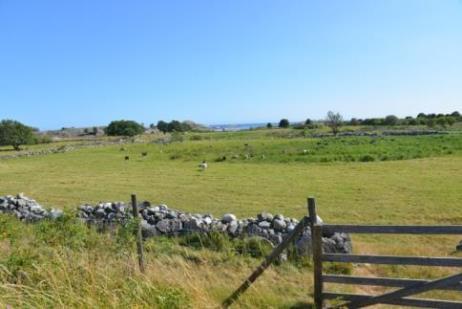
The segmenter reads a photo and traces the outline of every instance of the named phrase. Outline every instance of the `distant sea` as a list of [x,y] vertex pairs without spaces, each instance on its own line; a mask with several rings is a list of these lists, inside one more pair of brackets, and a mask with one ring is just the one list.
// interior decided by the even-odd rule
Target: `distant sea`
[[238,131],[251,129],[264,127],[268,124],[266,123],[251,123],[247,124],[225,124],[209,125],[209,129],[216,131]]

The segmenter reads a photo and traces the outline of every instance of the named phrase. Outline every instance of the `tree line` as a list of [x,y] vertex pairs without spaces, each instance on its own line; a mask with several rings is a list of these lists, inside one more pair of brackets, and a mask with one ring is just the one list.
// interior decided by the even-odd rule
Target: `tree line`
[[[306,119],[304,123],[298,123],[291,125],[288,119],[284,118],[279,121],[278,127],[282,128],[309,129],[315,128],[321,124],[328,126],[334,135],[338,133],[341,126],[347,125],[354,126],[397,126],[402,125],[409,126],[424,125],[430,127],[440,126],[445,128],[452,125],[457,122],[462,122],[462,115],[457,111],[450,114],[420,113],[415,117],[409,116],[404,118],[400,118],[394,115],[389,115],[382,118],[369,118],[361,119],[355,118],[345,121],[340,113],[329,111],[323,121],[314,121],[310,119]],[[38,130],[14,120],[0,120],[0,146],[12,146],[15,150],[19,150],[21,145],[42,143],[51,141],[49,137],[37,134]],[[137,122],[132,120],[117,120],[110,123],[104,130],[105,134],[112,136],[132,136],[143,134],[146,129],[143,124]],[[151,124],[150,129],[156,129],[163,133],[174,132],[186,132],[205,128],[191,121],[183,121],[173,120],[169,122],[159,120],[156,125]],[[86,129],[85,133],[97,135],[97,127],[90,129]],[[268,123],[266,128],[273,128],[272,123]]]
[[[433,113],[427,114],[423,113],[419,113],[416,117],[408,116],[404,118],[400,118],[394,115],[389,115],[382,118],[369,118],[361,119],[355,118],[345,121],[340,113],[329,111],[323,121],[314,121],[308,118],[303,124],[299,122],[293,125],[291,125],[288,119],[284,118],[279,121],[278,128],[287,128],[292,127],[298,129],[303,129],[307,128],[309,129],[316,128],[317,124],[323,124],[331,128],[332,132],[337,135],[340,127],[345,125],[356,126],[397,126],[401,125],[406,126],[414,126],[423,125],[433,128],[431,127],[439,126],[445,128],[451,126],[457,122],[462,122],[462,115],[457,111],[450,114],[437,114]],[[266,127],[271,128],[273,127],[272,123],[268,123]]]
[[[133,136],[141,134],[146,130],[143,124],[130,120],[119,120],[113,121],[105,128],[105,133],[110,136]],[[190,121],[183,121],[173,120],[169,122],[159,120],[156,125],[152,124],[148,127],[151,129],[156,129],[163,133],[172,132],[187,132],[197,129],[201,126],[197,124]]]
[[408,125],[412,126],[419,125],[425,125],[429,127],[433,127],[437,125],[444,127],[448,126],[452,126],[454,123],[462,121],[461,114],[457,111],[450,114],[437,114],[433,113],[427,114],[423,113],[419,113],[416,117],[408,116],[404,118],[399,118],[394,115],[389,115],[383,118],[371,118],[361,119],[353,118],[346,124],[355,126],[358,125],[381,126],[385,126]]

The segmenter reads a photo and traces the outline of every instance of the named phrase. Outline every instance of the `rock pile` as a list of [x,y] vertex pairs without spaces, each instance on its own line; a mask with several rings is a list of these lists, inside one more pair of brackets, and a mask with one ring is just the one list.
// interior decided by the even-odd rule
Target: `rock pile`
[[[176,236],[195,232],[199,233],[218,232],[224,233],[233,238],[240,237],[250,237],[254,236],[263,238],[269,241],[275,246],[281,243],[299,222],[295,219],[268,213],[261,213],[255,218],[238,219],[234,214],[226,214],[221,218],[215,218],[210,214],[191,214],[171,209],[164,205],[152,205],[148,202],[144,202],[139,205],[139,211],[142,218],[141,225],[144,238],[161,235]],[[77,216],[86,222],[93,224],[107,224],[127,222],[131,217],[131,208],[120,201],[113,203],[100,203],[94,206],[86,204],[79,207]],[[331,235],[323,235],[323,244],[325,252],[336,253],[352,253],[351,239],[347,233],[336,233]],[[311,230],[307,226],[304,232],[296,241],[296,247],[299,254],[311,254]]]
[[0,197],[0,213],[9,213],[14,215],[20,220],[32,222],[37,221],[48,218],[55,219],[62,216],[63,212],[60,210],[53,209],[49,211],[44,208],[34,200],[27,197],[22,194],[18,194],[17,196],[13,196],[9,195]]

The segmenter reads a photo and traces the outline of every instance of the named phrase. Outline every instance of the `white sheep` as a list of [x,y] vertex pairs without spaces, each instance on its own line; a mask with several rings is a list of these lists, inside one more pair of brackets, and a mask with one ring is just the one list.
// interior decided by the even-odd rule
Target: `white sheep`
[[202,170],[206,170],[208,167],[208,165],[206,161],[204,160],[203,162],[199,164],[199,168]]

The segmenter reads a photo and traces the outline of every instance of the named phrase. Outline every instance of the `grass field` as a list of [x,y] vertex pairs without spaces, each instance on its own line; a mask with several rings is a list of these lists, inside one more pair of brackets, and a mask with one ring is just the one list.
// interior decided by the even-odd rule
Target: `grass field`
[[[119,200],[128,201],[130,193],[135,192],[140,199],[167,203],[170,207],[193,212],[209,212],[217,216],[230,211],[239,216],[254,216],[262,210],[301,218],[306,212],[305,199],[310,194],[317,198],[318,212],[325,222],[333,223],[424,224],[462,224],[462,134],[455,133],[438,136],[395,137],[289,138],[258,131],[231,133],[199,133],[185,137],[185,141],[168,144],[136,143],[121,146],[87,147],[64,153],[5,160],[0,160],[0,195],[23,192],[46,206],[64,208],[69,212],[82,203]],[[182,246],[173,240],[151,240],[148,245],[149,270],[144,277],[133,272],[136,264],[128,239],[122,249],[118,241],[106,235],[100,235],[71,223],[68,239],[78,238],[77,246],[59,238],[54,242],[42,239],[39,233],[48,233],[51,228],[40,225],[17,228],[13,221],[2,217],[4,227],[0,242],[0,304],[14,304],[18,306],[48,306],[53,303],[63,307],[124,307],[133,305],[163,307],[216,307],[249,273],[260,260],[225,252],[192,249]],[[270,269],[240,302],[240,307],[288,307],[311,302],[311,268],[305,264],[287,263]],[[389,237],[363,236],[354,238],[354,251],[365,253],[450,256],[459,240],[455,237]],[[422,276],[435,277],[449,272],[441,269],[366,266],[353,268],[353,273],[404,276]],[[20,282],[13,280],[11,270],[22,262],[13,260],[18,256],[24,258],[25,275]],[[209,160],[209,169],[204,172],[198,171],[197,164],[203,159]],[[92,286],[98,288],[98,294],[90,290]],[[29,265],[31,255],[37,262]],[[140,156],[143,151],[149,152],[147,157]],[[129,161],[124,160],[125,155],[131,156]]]

